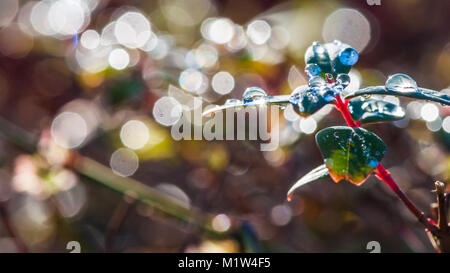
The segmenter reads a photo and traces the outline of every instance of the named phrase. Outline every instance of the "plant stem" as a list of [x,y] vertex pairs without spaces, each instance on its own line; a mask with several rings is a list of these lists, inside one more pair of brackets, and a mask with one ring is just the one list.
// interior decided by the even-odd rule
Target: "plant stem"
[[410,211],[418,220],[421,223],[429,230],[434,234],[437,230],[436,226],[434,225],[425,217],[423,212],[418,209],[415,205],[404,193],[399,187],[390,174],[384,167],[381,163],[377,167],[376,176],[381,180],[386,183],[389,187],[401,200]]
[[[399,187],[388,171],[384,167],[380,162],[376,169],[376,176],[386,184],[398,197],[405,205],[409,210],[418,220],[421,223],[431,232],[435,235],[437,231],[437,227],[434,225],[425,217],[423,212],[419,210],[416,206],[405,194]],[[335,97],[336,101],[336,108],[340,111],[348,125],[353,128],[355,127],[359,127],[360,125],[354,122],[348,109],[348,101],[343,102],[339,94]]]
[[349,111],[348,112],[348,107],[346,103],[343,102],[339,94],[337,97],[336,95],[336,108],[340,111],[344,118],[346,122],[349,126],[353,128],[355,127],[359,127],[359,125],[355,123]]
[[450,253],[450,229],[448,221],[447,212],[448,211],[446,201],[445,184],[441,182],[437,181],[435,183],[437,199],[437,211],[438,209],[437,225],[439,229],[437,235],[432,239],[437,241],[439,252],[446,253]]
[[114,242],[119,230],[126,218],[130,210],[135,202],[135,198],[125,195],[124,196],[114,211],[112,216],[110,219],[105,237],[104,244],[105,252],[109,252],[113,251]]
[[446,194],[445,191],[445,184],[441,182],[437,181],[435,183],[437,199],[438,211],[438,222],[437,224],[439,228],[442,232],[446,232],[449,230],[447,214]]

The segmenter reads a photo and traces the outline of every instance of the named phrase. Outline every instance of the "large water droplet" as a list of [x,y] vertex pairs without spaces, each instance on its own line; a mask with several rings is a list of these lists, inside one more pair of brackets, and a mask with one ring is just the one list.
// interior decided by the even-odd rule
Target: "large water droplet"
[[242,96],[243,103],[246,104],[250,103],[257,100],[264,99],[267,95],[267,93],[262,89],[258,87],[248,87],[244,92]]
[[315,64],[307,64],[305,68],[305,74],[306,74],[308,78],[312,78],[319,75],[321,73],[321,69],[320,69],[319,65]]
[[349,75],[342,73],[344,74],[339,74],[336,79],[337,79],[337,83],[341,85],[342,85],[343,88],[345,88],[350,84],[350,80],[351,80]]
[[319,76],[315,76],[317,77],[312,77],[309,81],[308,83],[309,87],[314,88],[320,87],[326,84],[325,80],[321,77]]
[[339,94],[339,92],[338,91],[327,86],[323,86],[319,91],[319,93],[323,98],[325,101],[329,102],[333,100],[334,100],[335,96]]
[[394,74],[396,75],[391,75],[387,80],[385,84],[386,89],[397,92],[416,92],[418,89],[417,82],[409,76],[405,74]]
[[344,49],[339,53],[339,59],[343,65],[352,66],[358,61],[359,56],[357,52],[354,48],[348,47]]

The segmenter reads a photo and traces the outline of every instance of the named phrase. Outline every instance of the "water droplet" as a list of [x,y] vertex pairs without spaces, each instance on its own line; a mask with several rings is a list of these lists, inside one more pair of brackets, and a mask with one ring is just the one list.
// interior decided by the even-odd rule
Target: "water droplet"
[[320,87],[326,84],[325,80],[322,78],[318,76],[314,77],[313,77],[309,80],[308,84],[311,88],[315,88]]
[[396,75],[391,75],[387,80],[385,84],[386,89],[397,92],[416,92],[418,89],[417,82],[409,76],[405,74],[394,74]]
[[333,42],[336,46],[340,47],[342,44],[343,43],[339,40],[334,40]]
[[319,91],[319,93],[323,98],[325,101],[329,102],[333,100],[334,100],[334,98],[339,92],[327,86],[323,86]]
[[337,77],[337,83],[343,86],[343,88],[345,88],[350,84],[350,80],[351,80],[349,75],[347,74],[339,74]]
[[321,71],[320,67],[316,64],[307,64],[305,68],[305,73],[309,79],[314,78],[312,77],[318,76],[321,72]]
[[240,100],[236,99],[227,99],[225,103],[225,105],[236,105],[240,103]]
[[265,98],[267,95],[267,93],[262,89],[258,87],[248,87],[244,92],[242,96],[243,103],[245,104],[258,100]]
[[357,52],[354,48],[350,47],[348,47],[344,49],[339,53],[339,59],[343,65],[352,66],[358,61],[359,56]]

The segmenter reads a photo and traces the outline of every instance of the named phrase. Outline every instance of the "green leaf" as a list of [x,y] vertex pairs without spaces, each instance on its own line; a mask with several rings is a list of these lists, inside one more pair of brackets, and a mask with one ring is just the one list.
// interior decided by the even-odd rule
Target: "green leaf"
[[320,149],[325,160],[325,164],[329,171],[331,177],[336,183],[344,179],[354,184],[358,185],[364,182],[372,171],[379,163],[383,157],[386,150],[386,145],[377,135],[363,128],[352,128],[344,126],[336,126],[323,129],[316,136],[316,141]]
[[328,178],[330,177],[329,172],[325,164],[323,164],[310,171],[309,173],[304,176],[293,185],[289,190],[287,196],[287,198],[290,202],[292,195],[293,195],[295,190],[304,185],[308,183],[316,181],[324,178]]
[[402,107],[385,101],[373,99],[366,99],[360,97],[352,99],[349,103],[348,108],[354,120],[358,121],[361,123],[368,123],[388,121],[393,121],[401,119],[405,117],[405,113]]
[[330,94],[334,91],[331,89],[328,90],[330,93],[324,92],[326,93],[320,93],[310,88],[306,85],[303,85],[296,88],[292,93],[290,99],[295,111],[300,115],[305,117],[313,114],[319,110],[327,104],[334,101],[334,95]]
[[450,97],[449,95],[432,90],[418,87],[417,90],[405,91],[400,92],[400,91],[389,90],[384,86],[372,86],[362,89],[358,90],[347,95],[344,97],[347,99],[359,96],[376,95],[390,95],[407,97],[416,99],[434,101],[446,105],[450,105]]

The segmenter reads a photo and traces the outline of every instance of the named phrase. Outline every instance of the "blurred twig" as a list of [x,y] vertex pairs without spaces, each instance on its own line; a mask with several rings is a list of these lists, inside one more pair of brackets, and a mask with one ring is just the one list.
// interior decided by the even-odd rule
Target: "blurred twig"
[[[121,194],[134,196],[136,200],[147,205],[157,209],[174,218],[198,226],[207,235],[215,237],[224,237],[225,233],[218,232],[213,229],[210,224],[212,216],[191,205],[188,205],[173,197],[129,177],[122,177],[114,174],[110,168],[94,160],[79,154],[75,151],[72,151],[72,160],[67,166],[78,173]],[[0,132],[8,142],[29,153],[36,152],[37,142],[29,133],[1,117],[0,118]],[[46,161],[42,158],[42,162]]]
[[447,215],[447,211],[445,199],[446,198],[445,189],[445,184],[441,182],[437,181],[436,183],[435,181],[437,199],[438,209],[438,226],[441,231],[446,231],[449,229],[448,224]]
[[437,223],[439,230],[437,235],[438,245],[440,251],[446,253],[450,253],[450,230],[448,221],[447,214],[448,209],[446,205],[446,201],[445,184],[440,181],[435,182],[437,201],[437,215],[438,213]]
[[123,223],[126,217],[136,200],[132,197],[128,196],[124,196],[120,202],[117,206],[113,213],[108,224],[108,228],[106,233],[104,242],[105,246],[105,252],[112,252],[114,243],[119,230]]

